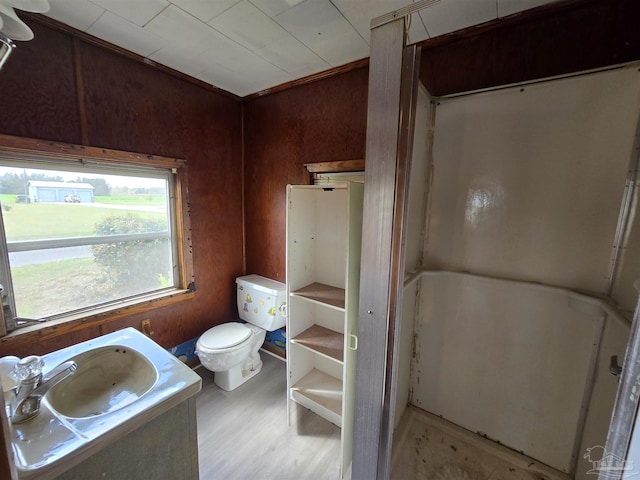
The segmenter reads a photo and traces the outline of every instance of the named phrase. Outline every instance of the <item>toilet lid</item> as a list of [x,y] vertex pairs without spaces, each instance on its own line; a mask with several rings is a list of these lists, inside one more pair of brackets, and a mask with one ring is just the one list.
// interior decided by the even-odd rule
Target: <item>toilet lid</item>
[[199,340],[201,345],[207,348],[217,350],[232,347],[241,343],[250,337],[251,333],[250,329],[239,323],[234,322],[230,322],[213,327],[204,333]]

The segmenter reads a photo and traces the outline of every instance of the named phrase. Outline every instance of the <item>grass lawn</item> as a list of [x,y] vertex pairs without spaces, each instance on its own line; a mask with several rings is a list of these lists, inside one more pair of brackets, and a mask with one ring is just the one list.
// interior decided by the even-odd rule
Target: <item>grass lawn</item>
[[91,206],[79,204],[72,204],[58,203],[44,204],[8,203],[9,209],[7,210],[7,203],[3,202],[3,215],[6,234],[9,241],[42,239],[47,238],[62,238],[95,235],[95,225],[110,216],[120,216],[132,213],[143,218],[165,219],[166,215],[162,213],[131,210]]
[[151,205],[160,206],[165,204],[167,200],[165,196],[139,195],[133,196],[95,196],[94,199],[96,203],[123,205]]
[[[96,197],[96,204],[46,203],[15,203],[16,195],[3,195],[0,199],[7,240],[12,241],[78,237],[95,235],[95,226],[108,217],[132,214],[141,218],[167,220],[167,215],[161,212],[147,211],[138,207],[147,206],[157,207],[165,205],[165,197],[136,196],[132,197]],[[40,318],[112,300],[120,296],[105,283],[105,270],[95,262],[93,256],[72,259],[35,264],[11,268],[18,316],[28,318]],[[111,205],[105,206],[98,203]]]
[[83,307],[91,305],[104,300],[95,289],[87,288],[88,285],[99,284],[103,273],[101,268],[94,261],[93,257],[84,257],[68,260],[30,265],[12,268],[12,276],[19,316],[27,318],[38,318],[63,312],[68,311],[70,306]]

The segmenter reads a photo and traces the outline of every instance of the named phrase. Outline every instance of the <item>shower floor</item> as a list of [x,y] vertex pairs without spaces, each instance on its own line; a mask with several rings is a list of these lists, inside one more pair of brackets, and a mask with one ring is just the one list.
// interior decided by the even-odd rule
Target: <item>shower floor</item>
[[418,408],[409,406],[406,410],[394,435],[391,480],[417,479],[444,480],[570,480],[569,476],[498,444],[488,440]]

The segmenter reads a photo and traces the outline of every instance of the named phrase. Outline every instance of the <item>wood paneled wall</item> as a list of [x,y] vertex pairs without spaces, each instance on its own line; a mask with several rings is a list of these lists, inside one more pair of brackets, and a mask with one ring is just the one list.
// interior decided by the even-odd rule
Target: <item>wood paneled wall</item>
[[286,184],[309,184],[310,177],[303,164],[307,163],[364,158],[368,83],[368,68],[361,68],[353,71],[246,102],[244,106],[245,140],[245,218],[247,271],[285,282]]
[[640,3],[636,0],[570,0],[535,9],[494,22],[423,42],[420,78],[432,96],[439,96],[577,72],[640,59],[640,29],[637,24],[640,17]]
[[0,341],[0,355],[44,353],[128,326],[140,328],[141,319],[150,318],[154,340],[168,348],[198,336],[209,327],[236,317],[234,277],[243,273],[241,103],[237,100],[181,79],[132,59],[37,22],[29,22],[36,36],[32,41],[20,43],[0,74],[0,133],[180,158],[188,160],[194,268],[197,290],[193,299],[146,313],[121,319],[100,327],[93,327],[17,349]]

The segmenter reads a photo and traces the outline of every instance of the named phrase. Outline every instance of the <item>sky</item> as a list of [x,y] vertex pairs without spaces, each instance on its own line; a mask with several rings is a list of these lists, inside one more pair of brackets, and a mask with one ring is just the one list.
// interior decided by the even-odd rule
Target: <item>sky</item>
[[111,175],[101,174],[95,174],[88,172],[66,172],[58,170],[38,169],[34,169],[18,167],[12,167],[0,166],[0,177],[6,173],[21,174],[25,169],[27,174],[43,174],[55,177],[58,176],[69,182],[75,181],[78,177],[89,178],[105,178],[110,187],[152,188],[164,187],[164,179],[153,179],[130,176]]

